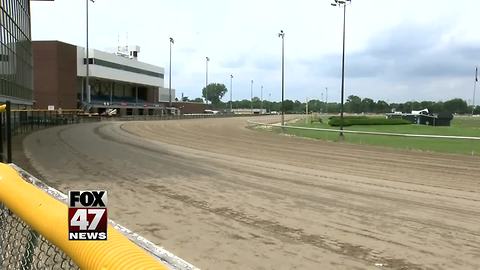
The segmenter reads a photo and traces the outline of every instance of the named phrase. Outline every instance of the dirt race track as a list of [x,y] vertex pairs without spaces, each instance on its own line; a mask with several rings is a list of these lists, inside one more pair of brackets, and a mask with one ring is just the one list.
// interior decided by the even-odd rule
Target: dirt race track
[[407,152],[290,137],[245,128],[246,118],[230,119],[206,119],[151,122],[106,122],[57,127],[33,133],[24,140],[24,148],[34,167],[47,182],[63,191],[70,189],[107,189],[109,193],[110,218],[141,234],[202,269],[480,269],[480,159],[476,157]]

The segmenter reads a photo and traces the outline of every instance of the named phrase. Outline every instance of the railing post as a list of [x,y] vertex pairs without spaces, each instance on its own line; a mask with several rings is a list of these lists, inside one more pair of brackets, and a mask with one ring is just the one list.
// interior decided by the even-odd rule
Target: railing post
[[7,163],[12,163],[12,143],[11,138],[12,134],[11,125],[11,103],[10,101],[6,101],[6,125],[7,135],[6,133],[7,141]]
[[33,110],[31,111],[30,112],[30,131],[33,131],[34,129],[34,114]]

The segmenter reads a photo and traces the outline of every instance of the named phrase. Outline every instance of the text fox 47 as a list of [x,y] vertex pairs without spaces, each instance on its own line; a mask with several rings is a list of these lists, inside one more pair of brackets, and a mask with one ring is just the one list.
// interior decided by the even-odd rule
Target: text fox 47
[[107,210],[107,192],[104,190],[89,190],[87,191],[73,190],[68,192],[68,201],[69,205],[68,212],[68,218],[69,240],[107,240],[107,229],[108,225]]

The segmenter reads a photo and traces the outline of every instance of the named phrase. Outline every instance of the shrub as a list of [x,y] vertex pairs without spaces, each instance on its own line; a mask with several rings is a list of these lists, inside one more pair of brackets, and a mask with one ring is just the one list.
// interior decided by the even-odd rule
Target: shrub
[[[411,124],[411,122],[407,120],[401,119],[396,119],[376,118],[378,117],[373,118],[369,118],[365,116],[361,116],[357,117],[347,116],[349,117],[344,117],[343,124],[343,126],[362,125],[398,125]],[[331,126],[340,126],[341,121],[339,116],[335,116],[328,118],[330,119],[328,123]]]

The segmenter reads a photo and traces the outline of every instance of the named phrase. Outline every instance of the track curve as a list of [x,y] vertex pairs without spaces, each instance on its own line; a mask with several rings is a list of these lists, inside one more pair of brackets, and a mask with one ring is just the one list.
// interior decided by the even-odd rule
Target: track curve
[[287,137],[245,128],[246,118],[144,122],[107,122],[57,127],[35,132],[24,140],[25,153],[37,171],[52,185],[64,191],[69,189],[104,188],[109,191],[110,217],[196,265],[206,269],[361,269],[379,267],[386,269],[480,269],[480,159],[476,157],[411,152]]

